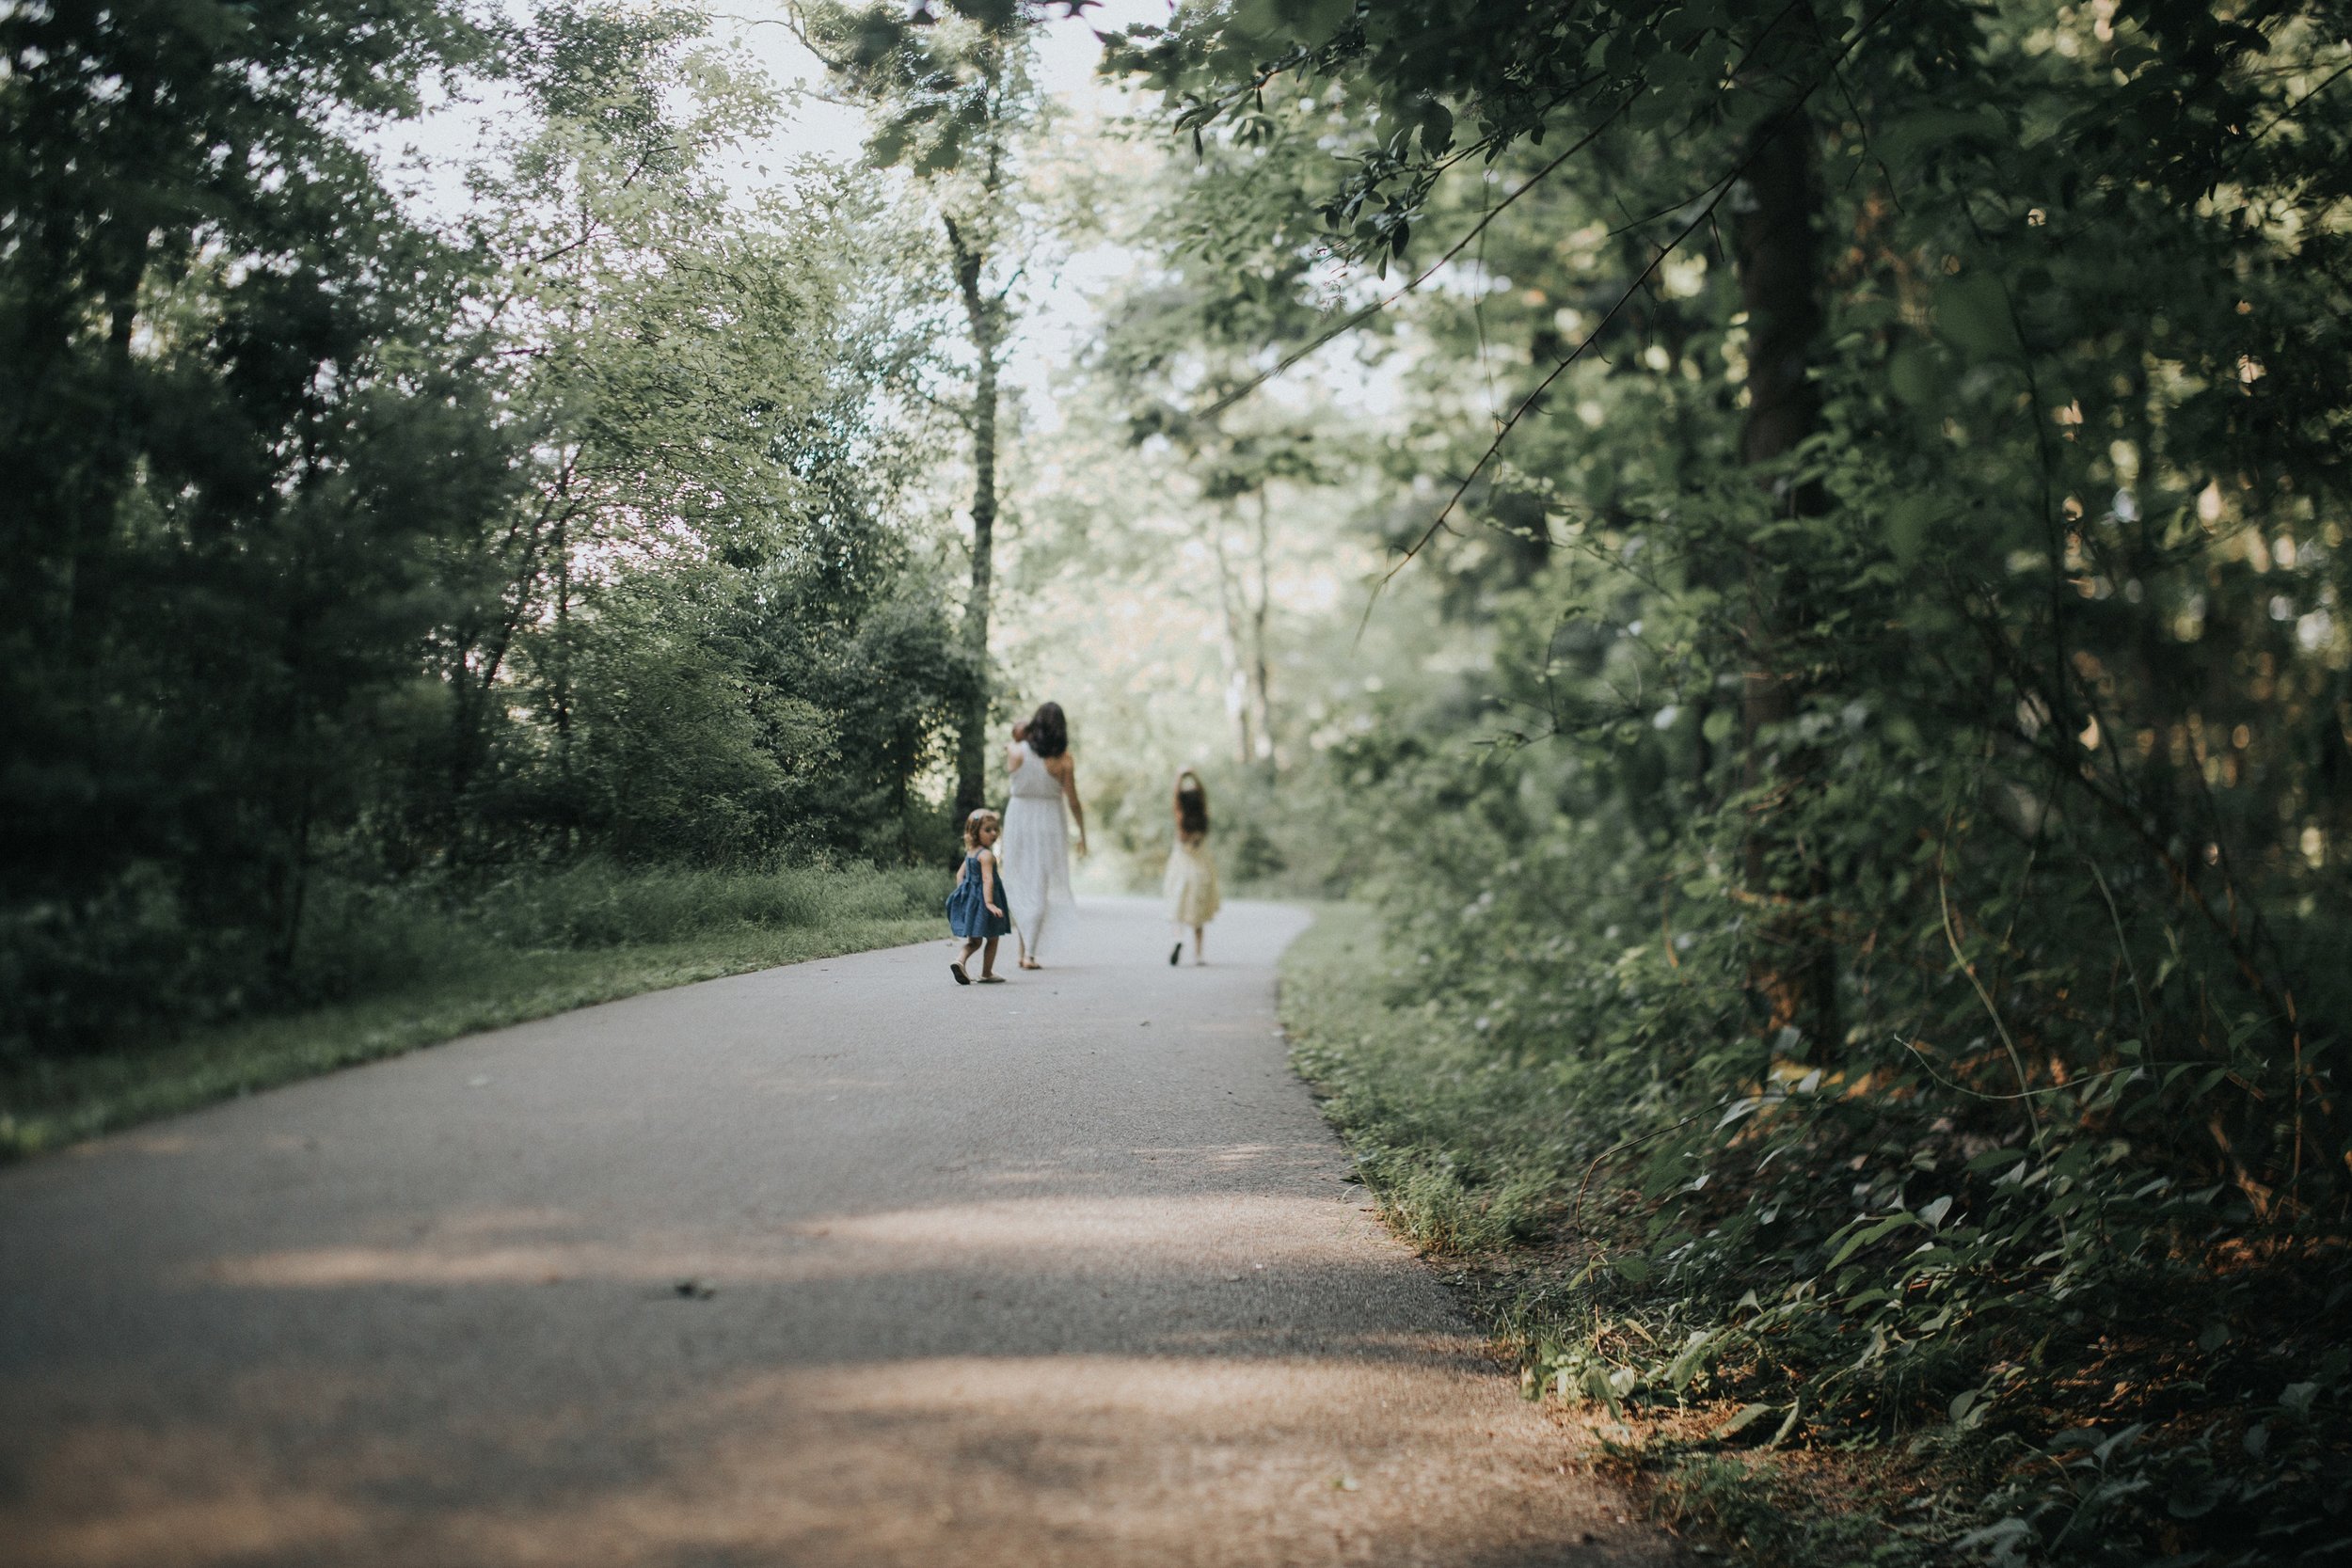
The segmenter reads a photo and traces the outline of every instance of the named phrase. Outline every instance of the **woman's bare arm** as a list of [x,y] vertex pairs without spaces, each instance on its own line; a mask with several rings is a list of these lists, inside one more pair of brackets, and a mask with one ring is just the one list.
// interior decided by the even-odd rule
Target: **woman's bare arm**
[[1083,805],[1074,784],[1074,760],[1066,754],[1054,760],[1061,765],[1057,769],[1049,765],[1049,769],[1060,784],[1078,830],[1080,854],[1086,854],[1088,846]]

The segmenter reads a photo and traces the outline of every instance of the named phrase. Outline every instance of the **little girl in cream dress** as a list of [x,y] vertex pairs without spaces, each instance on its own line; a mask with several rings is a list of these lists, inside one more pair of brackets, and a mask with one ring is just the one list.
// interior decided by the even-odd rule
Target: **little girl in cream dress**
[[1209,822],[1204,785],[1193,770],[1187,768],[1178,774],[1174,791],[1175,843],[1164,876],[1163,890],[1178,935],[1168,962],[1178,964],[1183,948],[1183,928],[1191,928],[1196,964],[1204,963],[1204,927],[1219,910],[1220,898],[1216,863],[1207,844]]

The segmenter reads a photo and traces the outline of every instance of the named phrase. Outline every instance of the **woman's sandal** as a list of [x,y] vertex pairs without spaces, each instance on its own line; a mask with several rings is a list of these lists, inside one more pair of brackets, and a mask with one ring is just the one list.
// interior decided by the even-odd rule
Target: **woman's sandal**
[[973,984],[972,980],[960,961],[951,961],[949,968],[956,983],[961,986]]

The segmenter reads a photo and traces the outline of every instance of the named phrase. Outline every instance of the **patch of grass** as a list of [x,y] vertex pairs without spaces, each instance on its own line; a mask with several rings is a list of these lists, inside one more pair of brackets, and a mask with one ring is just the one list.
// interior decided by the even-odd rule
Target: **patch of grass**
[[345,893],[324,912],[304,969],[313,993],[336,997],[301,1010],[251,1017],[162,1040],[61,1057],[22,1060],[0,1067],[0,1161],[19,1159],[159,1117],[471,1034],[657,990],[786,964],[922,941],[945,932],[937,907],[945,881],[936,872],[807,867],[739,872],[695,871],[634,874],[595,863],[488,889],[455,911],[421,909],[410,901]]
[[1281,1012],[1296,1068],[1323,1100],[1326,1116],[1343,1134],[1390,1223],[1424,1250],[1474,1255],[1534,1238],[1555,1217],[1574,1163],[1570,1146],[1557,1135],[1565,1086],[1538,1069],[1504,1068],[1476,1042],[1441,1026],[1411,1002],[1412,979],[1391,961],[1375,911],[1360,904],[1334,903],[1288,950],[1282,963]]

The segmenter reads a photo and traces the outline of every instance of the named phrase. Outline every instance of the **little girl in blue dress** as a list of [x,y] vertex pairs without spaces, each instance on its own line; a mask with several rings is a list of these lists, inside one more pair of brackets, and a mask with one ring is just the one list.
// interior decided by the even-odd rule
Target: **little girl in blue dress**
[[973,811],[965,824],[964,836],[967,852],[946,905],[952,933],[964,940],[961,957],[950,964],[951,974],[959,986],[974,983],[964,967],[976,950],[982,950],[982,971],[978,983],[1005,983],[993,971],[999,940],[1012,930],[1012,922],[999,902],[1002,885],[993,847],[1001,832],[999,814],[984,808]]

